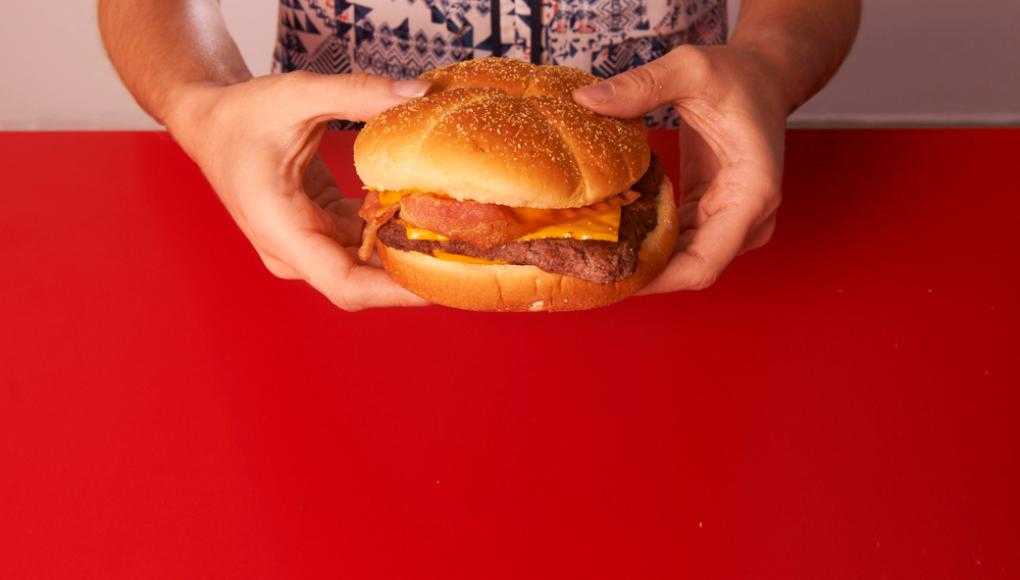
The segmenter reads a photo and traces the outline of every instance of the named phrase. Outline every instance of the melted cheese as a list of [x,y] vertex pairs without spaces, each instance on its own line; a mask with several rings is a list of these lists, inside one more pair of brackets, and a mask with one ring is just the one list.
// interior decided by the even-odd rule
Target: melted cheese
[[[551,209],[511,208],[518,221],[527,225],[530,232],[518,238],[518,241],[542,239],[563,239],[617,241],[621,214],[621,207],[636,197],[636,193],[628,192],[593,205],[575,209]],[[403,221],[408,240],[448,241],[448,237]],[[387,207],[399,203],[402,198],[413,192],[386,191],[378,193],[381,207]]]
[[411,192],[401,191],[378,191],[379,204],[383,209],[399,203],[402,198],[411,194]]
[[517,239],[521,241],[551,238],[563,239],[617,241],[621,212],[620,205],[604,203],[602,207],[588,207],[571,210],[542,210],[516,209],[515,213],[523,223],[536,226],[531,232]]
[[439,259],[467,264],[484,265],[499,265],[504,264],[506,262],[491,260],[447,252],[442,250],[436,249],[431,253],[434,257]]
[[448,237],[436,232],[415,226],[403,220],[399,220],[405,228],[406,237],[410,240],[441,241],[449,241]]

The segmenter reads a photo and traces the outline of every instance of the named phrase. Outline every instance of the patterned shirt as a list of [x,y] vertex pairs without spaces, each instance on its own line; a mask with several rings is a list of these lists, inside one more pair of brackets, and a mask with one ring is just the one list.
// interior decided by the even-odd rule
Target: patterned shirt
[[[278,41],[274,56],[274,71],[281,72],[303,69],[324,73],[368,72],[398,78],[412,78],[429,69],[449,63],[491,55],[515,58],[541,64],[568,65],[605,78],[656,59],[680,44],[719,44],[726,40],[726,0],[360,0],[281,0]],[[652,126],[676,126],[676,116],[666,109],[648,114],[647,121]]]

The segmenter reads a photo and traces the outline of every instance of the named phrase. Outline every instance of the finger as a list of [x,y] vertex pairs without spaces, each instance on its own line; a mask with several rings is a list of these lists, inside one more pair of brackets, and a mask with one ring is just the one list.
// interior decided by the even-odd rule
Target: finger
[[676,242],[675,248],[679,251],[688,247],[691,243],[697,232],[696,228],[685,229],[681,229]]
[[659,107],[694,94],[703,75],[707,60],[697,48],[681,46],[662,57],[642,66],[630,70],[598,83],[579,88],[573,94],[578,103],[604,115],[625,118],[634,118]]
[[679,230],[683,232],[687,230],[696,228],[698,225],[699,217],[701,213],[699,209],[700,204],[700,200],[691,200],[681,204],[677,211],[678,223]]
[[[374,251],[367,261],[362,261],[362,263],[378,268],[384,268],[383,264],[377,252]],[[345,251],[352,256],[356,256],[360,248],[359,246],[351,246],[345,248]]]
[[761,247],[769,242],[776,228],[776,218],[775,213],[753,229],[747,239],[740,253],[744,253]]
[[263,264],[269,272],[278,278],[289,280],[301,279],[300,274],[293,268],[281,260],[256,247],[256,251]]
[[304,173],[303,181],[305,190],[314,204],[322,209],[325,214],[333,223],[333,236],[342,246],[356,246],[360,244],[362,230],[364,223],[357,213],[363,200],[343,197],[330,170],[318,155],[314,155]]
[[327,236],[313,232],[308,232],[294,242],[292,249],[297,268],[301,271],[305,280],[341,309],[353,311],[374,307],[395,306],[420,306],[428,303],[424,300],[396,284],[383,270],[359,265],[348,252]]
[[669,263],[663,273],[648,286],[641,291],[642,295],[681,290],[698,290],[707,288],[715,282],[726,267],[741,250],[750,230],[754,226],[756,212],[749,208],[738,206],[733,206],[720,210],[712,215],[697,229],[691,235],[690,240]]
[[305,190],[313,200],[321,207],[325,207],[334,197],[339,198],[339,190],[334,176],[329,168],[318,154],[313,154],[303,175],[302,182]]
[[352,311],[372,307],[422,305],[424,301],[396,284],[383,270],[357,264],[352,255],[334,237],[333,222],[327,212],[313,203],[303,192],[296,195],[268,196],[259,204],[254,205],[249,213],[253,241],[263,254],[270,255],[297,272],[299,276],[341,308]]
[[362,239],[362,233],[365,223],[363,219],[357,214],[363,199],[345,198],[340,198],[330,203],[325,209],[332,215],[336,225],[336,232],[335,239],[344,246],[359,246]]
[[304,71],[288,74],[288,97],[283,101],[296,110],[302,119],[339,119],[359,121],[367,120],[385,110],[426,93],[429,87],[429,82],[414,80],[395,80],[379,76],[360,73],[335,75],[325,75]]

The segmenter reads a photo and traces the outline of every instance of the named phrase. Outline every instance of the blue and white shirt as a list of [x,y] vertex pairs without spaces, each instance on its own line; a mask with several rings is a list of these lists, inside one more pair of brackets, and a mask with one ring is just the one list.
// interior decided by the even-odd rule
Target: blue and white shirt
[[[571,66],[604,78],[654,60],[680,44],[719,44],[726,40],[726,0],[360,0],[281,0],[278,41],[274,56],[274,70],[279,72],[306,69],[322,73],[368,72],[398,78],[413,78],[425,71],[448,63],[486,56],[503,56],[539,63]],[[648,123],[657,126],[676,126],[676,117],[669,110],[649,114]]]

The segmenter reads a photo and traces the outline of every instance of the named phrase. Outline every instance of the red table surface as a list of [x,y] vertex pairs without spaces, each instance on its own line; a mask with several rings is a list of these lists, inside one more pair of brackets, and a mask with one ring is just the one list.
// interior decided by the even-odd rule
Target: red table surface
[[[164,134],[3,134],[0,139],[5,181],[0,228],[0,578],[942,578],[1020,578],[1018,331],[1020,321],[1019,130],[791,132],[784,202],[776,238],[766,248],[744,256],[709,291],[640,298],[600,311],[560,314],[475,314],[440,308],[343,313],[303,284],[271,278],[190,162]],[[325,152],[348,189],[357,186],[350,165],[351,135],[330,135]],[[671,135],[657,134],[654,145],[672,167],[678,156]]]

